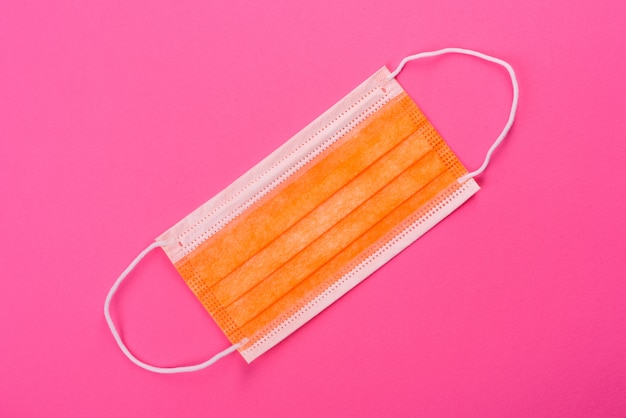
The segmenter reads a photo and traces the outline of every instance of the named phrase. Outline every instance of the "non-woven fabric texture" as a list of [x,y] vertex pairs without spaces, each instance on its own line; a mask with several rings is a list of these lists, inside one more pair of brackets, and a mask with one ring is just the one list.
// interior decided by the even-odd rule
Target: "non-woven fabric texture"
[[480,189],[474,180],[456,181],[468,172],[414,102],[391,75],[387,68],[382,68],[335,105],[227,188],[157,238],[166,253],[187,284],[233,344],[246,341],[239,351],[249,363],[282,340],[347,292],[458,207]]

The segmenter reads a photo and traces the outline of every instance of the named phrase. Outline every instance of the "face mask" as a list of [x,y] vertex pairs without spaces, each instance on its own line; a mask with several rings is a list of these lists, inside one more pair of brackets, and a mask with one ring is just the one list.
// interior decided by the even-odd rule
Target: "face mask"
[[[118,345],[131,361],[148,370],[161,373],[189,372],[201,369],[237,350],[249,363],[280,342],[371,274],[447,216],[479,190],[474,177],[484,171],[493,152],[508,132],[513,122],[518,100],[518,86],[512,66],[502,60],[469,50],[448,48],[406,57],[394,72],[382,68],[326,112],[228,187],[162,234],[131,263],[114,284],[105,300],[105,318]],[[233,345],[199,365],[165,368],[151,366],[138,359],[127,349],[115,327],[109,312],[112,298],[122,281],[146,254],[158,246],[162,248],[187,284]],[[489,150],[482,166],[472,173],[467,171],[417,106],[394,78],[408,61],[448,53],[459,53],[474,56],[502,66],[509,72],[513,86],[513,103],[507,125]]]

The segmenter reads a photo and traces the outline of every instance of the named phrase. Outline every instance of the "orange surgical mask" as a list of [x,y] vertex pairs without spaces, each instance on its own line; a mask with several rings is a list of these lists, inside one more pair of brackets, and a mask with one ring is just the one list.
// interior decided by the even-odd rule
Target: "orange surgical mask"
[[[105,316],[118,345],[134,363],[151,371],[169,373],[198,370],[237,350],[249,363],[284,339],[367,277],[469,199],[480,189],[474,178],[486,168],[492,153],[510,129],[517,106],[518,88],[513,68],[504,61],[470,50],[450,48],[406,57],[394,73],[383,67],[335,105],[228,187],[162,234],[130,264],[114,284],[105,302]],[[124,344],[109,314],[110,303],[120,283],[148,252],[157,247],[162,248],[192,291],[233,345],[200,365],[164,368],[148,365],[135,357]],[[478,170],[469,173],[395,78],[408,61],[446,53],[459,53],[474,56],[501,65],[509,72],[513,85],[513,105],[505,129],[491,147],[483,164]]]

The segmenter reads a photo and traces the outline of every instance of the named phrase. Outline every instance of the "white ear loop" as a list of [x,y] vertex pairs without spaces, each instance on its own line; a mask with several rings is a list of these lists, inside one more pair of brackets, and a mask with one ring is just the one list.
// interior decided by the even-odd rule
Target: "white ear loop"
[[113,336],[121,350],[134,364],[144,369],[155,373],[168,374],[180,373],[197,371],[205,368],[213,364],[222,358],[234,352],[246,344],[249,340],[245,338],[240,342],[233,345],[204,362],[196,365],[173,367],[159,367],[147,364],[135,357],[125,345],[114,324],[110,314],[110,305],[113,297],[121,283],[127,276],[147,254],[155,248],[162,247],[169,243],[166,241],[158,241],[153,243],[141,252],[130,264],[123,272],[115,282],[108,293],[104,305],[104,312],[105,318]]
[[508,120],[503,130],[488,150],[483,163],[477,170],[468,173],[458,179],[458,183],[462,183],[482,173],[488,165],[493,153],[507,135],[514,121],[519,99],[519,88],[515,72],[510,64],[500,59],[472,50],[460,48],[445,48],[439,50],[420,53],[408,56],[403,59],[398,66],[388,77],[388,79],[395,78],[409,61],[452,53],[462,54],[477,57],[490,62],[503,66],[507,71],[510,77],[513,89],[513,96],[512,103]]

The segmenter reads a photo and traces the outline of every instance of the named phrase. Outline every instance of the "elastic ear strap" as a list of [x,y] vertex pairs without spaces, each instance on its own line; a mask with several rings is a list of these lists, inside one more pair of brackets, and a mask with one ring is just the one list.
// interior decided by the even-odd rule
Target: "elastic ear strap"
[[114,283],[109,292],[105,300],[104,307],[104,312],[105,318],[113,336],[121,350],[134,364],[144,369],[155,373],[168,374],[180,373],[197,371],[206,368],[229,354],[234,352],[247,343],[249,339],[245,339],[238,343],[233,345],[219,353],[203,363],[188,366],[172,367],[158,367],[145,363],[134,356],[126,346],[120,336],[110,315],[110,305],[114,295],[118,289],[121,283],[145,256],[155,248],[162,247],[169,243],[166,241],[159,241],[153,243],[145,249],[135,258]]
[[457,181],[462,183],[482,173],[487,167],[493,153],[507,135],[514,121],[519,99],[519,88],[515,72],[510,64],[502,60],[476,51],[460,48],[444,48],[444,49],[416,54],[405,57],[400,63],[398,67],[387,77],[390,79],[395,78],[409,61],[453,53],[473,56],[503,66],[507,71],[511,79],[513,90],[513,98],[510,112],[508,120],[503,130],[488,150],[484,161],[478,169],[460,177]]

